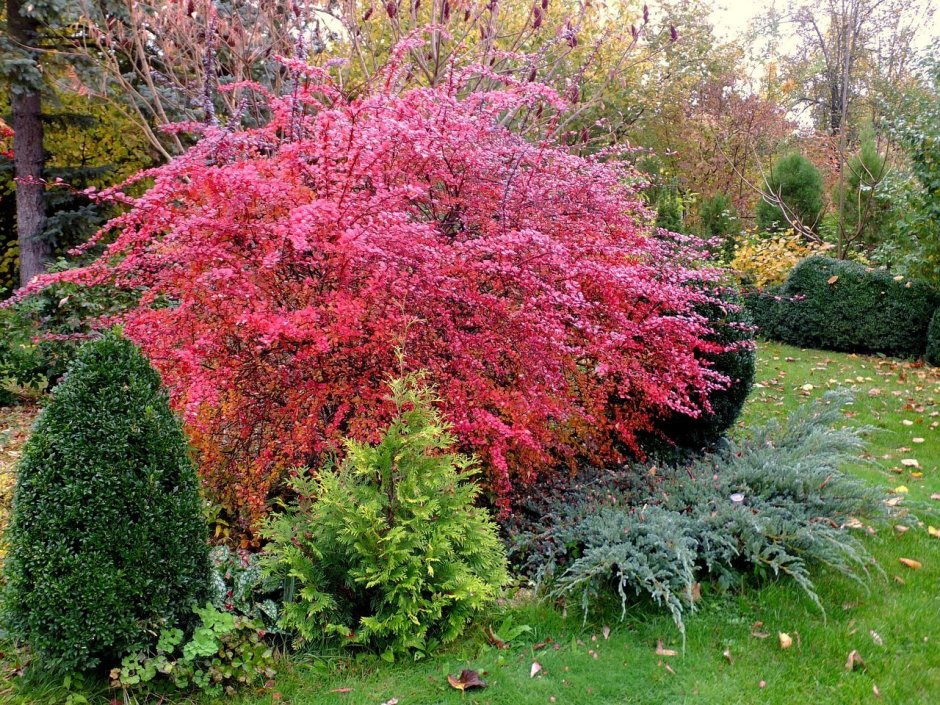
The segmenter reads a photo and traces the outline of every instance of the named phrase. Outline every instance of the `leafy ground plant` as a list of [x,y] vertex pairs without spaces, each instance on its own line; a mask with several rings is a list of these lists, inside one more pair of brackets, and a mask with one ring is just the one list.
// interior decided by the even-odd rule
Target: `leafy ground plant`
[[154,649],[130,654],[123,659],[121,666],[110,672],[111,685],[126,692],[147,687],[158,675],[162,675],[177,688],[184,691],[195,687],[212,698],[233,695],[238,687],[258,685],[275,676],[273,649],[262,639],[265,635],[257,623],[247,618],[217,609],[210,604],[194,610],[200,621],[188,640],[181,628],[162,629]]

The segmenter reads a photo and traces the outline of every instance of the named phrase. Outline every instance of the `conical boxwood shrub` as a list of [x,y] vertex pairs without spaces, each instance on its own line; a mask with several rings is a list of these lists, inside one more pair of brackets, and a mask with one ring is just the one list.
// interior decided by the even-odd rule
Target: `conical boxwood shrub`
[[209,571],[207,539],[195,474],[180,425],[170,409],[158,375],[132,343],[113,331],[84,346],[37,421],[19,464],[9,532],[3,613],[11,635],[27,644],[47,667],[82,670],[112,665],[136,646],[145,644],[158,626],[185,623],[193,602],[206,600]]

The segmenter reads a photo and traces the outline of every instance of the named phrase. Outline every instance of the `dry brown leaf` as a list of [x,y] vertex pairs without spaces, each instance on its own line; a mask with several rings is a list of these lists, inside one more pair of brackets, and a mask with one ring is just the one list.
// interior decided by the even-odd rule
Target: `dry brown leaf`
[[860,668],[864,668],[865,664],[863,659],[859,654],[857,650],[852,650],[848,656],[845,666],[846,671],[853,671],[856,667]]
[[674,650],[664,648],[663,641],[659,640],[657,643],[657,647],[655,653],[661,656],[673,657],[678,655],[678,652]]
[[779,644],[781,649],[789,649],[792,645],[793,641],[789,634],[781,632],[778,634]]
[[833,275],[827,280],[827,284],[831,286],[835,284],[839,279],[839,275]]
[[342,687],[340,688],[333,689],[329,692],[333,693],[342,694],[347,694],[351,692],[353,688],[347,687]]
[[448,675],[447,679],[452,688],[462,691],[462,692],[467,690],[485,688],[486,684],[480,677],[479,673],[470,669],[464,669],[458,676]]
[[894,526],[895,531],[901,534],[905,533],[909,530],[909,526],[901,525],[899,524]]
[[501,649],[508,649],[510,645],[497,636],[491,627],[487,627],[485,631],[485,635],[489,643],[496,648]]
[[691,593],[691,597],[692,603],[698,603],[701,599],[701,585],[698,581],[692,584]]
[[912,569],[913,570],[920,570],[923,564],[916,560],[907,558],[899,558],[899,562]]

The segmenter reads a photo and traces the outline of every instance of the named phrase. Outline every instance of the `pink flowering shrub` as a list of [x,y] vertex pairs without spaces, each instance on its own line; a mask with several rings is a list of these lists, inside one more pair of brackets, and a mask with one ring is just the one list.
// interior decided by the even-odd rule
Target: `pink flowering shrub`
[[[586,460],[608,464],[637,449],[637,437],[664,416],[700,413],[706,395],[727,382],[701,359],[710,351],[707,322],[693,311],[713,275],[691,245],[652,230],[638,194],[639,176],[622,162],[572,155],[549,138],[529,143],[505,127],[505,116],[525,107],[563,108],[557,97],[541,84],[507,84],[497,91],[467,92],[460,72],[443,88],[398,92],[388,87],[346,100],[323,71],[287,64],[304,75],[303,88],[272,102],[272,120],[262,128],[242,131],[203,127],[201,139],[185,156],[145,174],[154,185],[100,235],[111,243],[92,265],[39,280],[37,288],[56,280],[141,291],[140,302],[121,318],[126,331],[159,370],[194,440],[207,489],[247,525],[259,517],[287,469],[300,465],[318,466],[344,436],[374,442],[391,417],[385,383],[390,376],[425,369],[460,445],[481,459],[488,488],[504,505],[515,486]],[[102,197],[127,199],[116,189]]]

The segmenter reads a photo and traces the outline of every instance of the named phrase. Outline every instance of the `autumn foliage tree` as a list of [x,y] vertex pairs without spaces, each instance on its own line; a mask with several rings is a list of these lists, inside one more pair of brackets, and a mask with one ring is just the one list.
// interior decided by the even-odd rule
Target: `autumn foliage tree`
[[[240,131],[202,125],[200,141],[182,157],[144,174],[154,185],[100,235],[110,242],[103,257],[85,268],[47,276],[29,290],[60,280],[141,292],[139,303],[123,316],[124,329],[157,366],[195,442],[206,487],[246,525],[258,518],[289,467],[318,465],[343,436],[373,442],[394,413],[383,391],[388,376],[423,369],[441,394],[442,410],[462,449],[479,455],[489,490],[504,502],[515,486],[584,459],[609,463],[638,450],[637,438],[664,416],[700,414],[708,394],[728,381],[702,361],[716,349],[700,309],[714,275],[690,243],[652,229],[638,193],[643,181],[622,160],[572,155],[548,132],[538,141],[526,141],[505,126],[505,117],[522,108],[565,110],[561,98],[544,85],[488,76],[502,85],[486,92],[465,89],[488,69],[454,70],[448,80],[433,88],[398,90],[403,64],[394,57],[377,89],[348,99],[325,71],[285,59],[296,78],[294,90],[271,102],[272,120],[262,128]],[[130,201],[116,188],[98,196]]]

